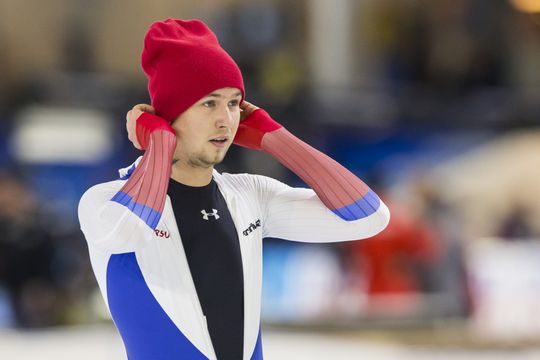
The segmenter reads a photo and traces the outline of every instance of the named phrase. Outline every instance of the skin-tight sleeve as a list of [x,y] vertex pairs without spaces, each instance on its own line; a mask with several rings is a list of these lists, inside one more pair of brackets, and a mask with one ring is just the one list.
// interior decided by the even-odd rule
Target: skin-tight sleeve
[[346,221],[353,221],[367,217],[376,212],[380,205],[380,199],[363,181],[333,159],[302,141],[272,119],[268,113],[261,109],[257,109],[241,122],[235,140],[236,144],[268,153],[278,161],[296,174],[312,188],[327,208]]
[[171,169],[172,158],[176,147],[176,139],[175,132],[166,121],[152,114],[144,112],[137,120],[136,131],[138,140],[145,152],[140,162],[121,189],[110,199],[125,206],[146,223],[150,228],[155,229],[160,219],[164,206]]

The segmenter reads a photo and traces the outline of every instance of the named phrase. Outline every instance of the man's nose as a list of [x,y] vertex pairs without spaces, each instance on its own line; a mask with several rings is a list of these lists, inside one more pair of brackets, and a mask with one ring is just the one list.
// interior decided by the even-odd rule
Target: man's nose
[[219,106],[216,120],[216,127],[220,128],[225,127],[230,127],[233,121],[233,116],[234,116],[228,104],[224,104],[226,105],[221,105]]

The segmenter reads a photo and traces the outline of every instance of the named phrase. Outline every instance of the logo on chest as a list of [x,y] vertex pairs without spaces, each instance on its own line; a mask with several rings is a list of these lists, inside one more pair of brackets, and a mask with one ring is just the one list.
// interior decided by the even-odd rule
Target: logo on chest
[[167,231],[156,229],[154,231],[156,235],[156,236],[160,237],[169,238],[170,236],[169,232]]
[[243,231],[243,235],[246,236],[247,236],[251,233],[257,228],[261,226],[261,223],[260,219],[258,219],[254,222],[256,223],[250,223],[249,227]]
[[203,209],[202,211],[201,209],[202,218],[205,220],[209,220],[209,217],[212,217],[217,220],[218,219],[221,217],[218,214],[218,210],[214,209],[213,208],[211,213],[205,212],[207,211]]

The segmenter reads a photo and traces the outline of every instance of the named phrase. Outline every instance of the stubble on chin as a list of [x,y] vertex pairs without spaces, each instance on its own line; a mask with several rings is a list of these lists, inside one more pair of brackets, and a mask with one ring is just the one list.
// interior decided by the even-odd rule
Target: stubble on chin
[[188,164],[193,167],[206,168],[208,168],[218,164],[222,162],[225,156],[225,154],[221,155],[222,154],[217,154],[213,156],[206,155],[202,154],[204,155],[194,156],[189,158],[188,160]]

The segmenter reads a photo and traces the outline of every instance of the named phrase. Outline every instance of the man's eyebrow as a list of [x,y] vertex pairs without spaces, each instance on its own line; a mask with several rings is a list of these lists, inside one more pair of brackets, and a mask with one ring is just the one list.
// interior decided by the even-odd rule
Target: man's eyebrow
[[[211,93],[204,97],[211,97],[220,98],[224,97],[224,96],[218,93]],[[238,97],[236,96],[240,96],[243,94],[240,91],[231,96],[231,98]]]

